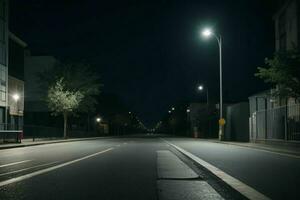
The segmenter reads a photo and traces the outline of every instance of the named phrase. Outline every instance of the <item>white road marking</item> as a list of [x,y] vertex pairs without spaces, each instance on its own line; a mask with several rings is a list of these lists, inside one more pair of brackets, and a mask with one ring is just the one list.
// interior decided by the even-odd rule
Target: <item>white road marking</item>
[[226,183],[239,192],[246,197],[251,200],[270,200],[270,198],[259,192],[253,188],[224,172],[218,168],[212,165],[198,157],[187,151],[172,143],[171,143],[164,139],[161,139],[191,159],[207,169]]
[[41,167],[50,165],[56,163],[58,163],[58,161],[53,162],[44,164],[42,164],[38,165],[22,169],[8,172],[0,174],[0,176],[1,176],[12,174],[17,173],[24,171],[26,171],[32,169]]
[[11,184],[12,183],[18,182],[31,178],[35,176],[49,172],[72,164],[89,158],[96,156],[100,154],[102,154],[109,151],[113,150],[115,148],[108,148],[108,149],[92,154],[85,156],[81,158],[70,161],[54,166],[44,169],[37,171],[24,175],[14,178],[10,179],[0,182],[0,187]]
[[14,165],[20,164],[32,161],[30,160],[22,160],[24,161],[20,161],[12,163],[1,165],[0,164],[0,168],[1,168]]

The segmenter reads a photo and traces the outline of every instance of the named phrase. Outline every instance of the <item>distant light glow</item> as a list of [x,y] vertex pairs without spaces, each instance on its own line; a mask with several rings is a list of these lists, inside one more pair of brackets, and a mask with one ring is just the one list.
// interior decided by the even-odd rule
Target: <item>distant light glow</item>
[[168,112],[169,113],[171,113],[170,109]]
[[12,96],[15,101],[18,101],[20,97],[18,94],[13,94]]
[[101,118],[99,117],[97,117],[96,120],[96,122],[99,122],[97,123],[101,122]]
[[204,86],[203,85],[199,85],[198,88],[198,90],[202,91],[204,88]]
[[202,31],[202,35],[205,37],[209,37],[213,34],[212,33],[211,29],[207,28]]
[[187,109],[186,112],[189,113],[190,113],[190,109]]
[[172,108],[173,112],[175,109],[173,106]]

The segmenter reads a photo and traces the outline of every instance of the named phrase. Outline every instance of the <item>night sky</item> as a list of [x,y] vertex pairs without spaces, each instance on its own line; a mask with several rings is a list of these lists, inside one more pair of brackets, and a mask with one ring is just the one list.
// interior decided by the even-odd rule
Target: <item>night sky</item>
[[104,85],[103,92],[116,94],[121,97],[131,111],[135,112],[146,125],[154,124],[164,115],[171,106],[180,102],[199,101],[205,101],[205,95],[197,93],[196,88],[197,83],[205,83],[209,88],[210,98],[218,101],[218,69],[218,54],[217,43],[214,39],[206,40],[201,38],[199,32],[201,28],[208,25],[223,36],[223,44],[224,96],[225,102],[231,102],[246,101],[249,95],[263,90],[267,87],[253,75],[257,67],[263,65],[265,57],[271,56],[274,49],[274,34],[272,16],[274,6],[267,1],[257,0],[219,0],[178,1],[172,0],[131,1],[61,0],[57,1],[35,0],[11,0],[10,7],[10,30],[27,42],[33,55],[52,55],[61,60],[84,61],[92,64],[101,75]]

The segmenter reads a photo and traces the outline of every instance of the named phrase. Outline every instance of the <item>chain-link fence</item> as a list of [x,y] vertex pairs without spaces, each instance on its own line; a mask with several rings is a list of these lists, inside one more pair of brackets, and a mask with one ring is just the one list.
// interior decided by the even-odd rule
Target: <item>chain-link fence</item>
[[300,104],[295,104],[297,105],[283,106],[266,110],[258,111],[252,114],[250,118],[250,136],[251,140],[279,140],[300,141]]

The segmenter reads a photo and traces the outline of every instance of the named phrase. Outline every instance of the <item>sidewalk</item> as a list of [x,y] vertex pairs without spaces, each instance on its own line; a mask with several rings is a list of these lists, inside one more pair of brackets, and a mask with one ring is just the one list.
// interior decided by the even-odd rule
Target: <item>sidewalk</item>
[[210,142],[226,144],[231,145],[235,145],[243,147],[257,149],[261,150],[270,151],[278,153],[286,154],[290,154],[298,156],[300,156],[300,143],[299,146],[294,146],[296,145],[290,146],[286,145],[274,144],[256,143],[246,142],[238,142],[224,141],[220,141],[216,139],[206,139],[203,141],[208,141]]
[[56,138],[36,138],[34,142],[32,139],[33,138],[27,139],[23,139],[21,143],[8,143],[0,144],[0,150],[14,148],[31,146],[47,144],[58,143],[67,142],[71,142],[87,140],[107,139],[112,138],[113,137],[89,137],[87,138],[74,138],[70,139]]

